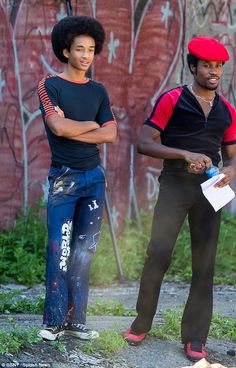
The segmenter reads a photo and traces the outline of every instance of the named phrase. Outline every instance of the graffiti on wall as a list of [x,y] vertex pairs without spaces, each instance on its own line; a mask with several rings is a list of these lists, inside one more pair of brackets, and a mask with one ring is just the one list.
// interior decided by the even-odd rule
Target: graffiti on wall
[[[191,36],[197,33],[212,34],[226,44],[232,56],[234,52],[235,20],[235,10],[232,1],[196,1],[188,0],[186,8],[186,0],[118,0],[110,7],[110,0],[73,0],[72,4],[73,14],[94,16],[103,24],[106,31],[106,41],[102,55],[97,56],[92,72],[92,77],[105,85],[109,93],[113,110],[119,125],[118,139],[114,145],[103,145],[102,150],[103,163],[108,173],[108,194],[110,198],[114,223],[118,225],[126,216],[139,216],[140,207],[152,208],[158,194],[158,176],[160,172],[161,162],[137,154],[136,149],[137,136],[141,125],[149,113],[157,96],[165,90],[185,81],[188,75],[183,73],[185,52],[184,45]],[[35,199],[45,198],[47,194],[47,173],[50,162],[50,154],[44,129],[38,106],[37,86],[40,79],[47,73],[57,73],[63,70],[63,65],[57,61],[51,50],[50,35],[53,25],[59,20],[66,16],[65,1],[55,0],[12,1],[2,0],[0,4],[0,41],[1,45],[0,64],[0,137],[1,141],[0,150],[1,163],[0,180],[0,198],[1,210],[0,227],[9,226],[18,213]],[[221,86],[222,93],[230,98],[231,102],[235,103],[234,86],[234,62],[227,64],[225,79]]]
[[193,2],[192,3],[192,14],[194,23],[193,36],[196,32],[199,34],[206,34],[206,27],[209,28],[210,34],[223,43],[224,43],[228,50],[230,55],[230,63],[226,63],[224,70],[224,77],[221,83],[221,93],[230,100],[230,102],[236,107],[235,82],[235,65],[234,61],[235,57],[235,42],[236,20],[236,3],[233,1],[215,1],[217,0],[203,1],[198,0]]

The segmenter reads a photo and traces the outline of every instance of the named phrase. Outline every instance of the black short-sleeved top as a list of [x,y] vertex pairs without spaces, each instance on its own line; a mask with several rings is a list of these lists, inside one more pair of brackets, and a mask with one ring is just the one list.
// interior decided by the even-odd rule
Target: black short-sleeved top
[[217,165],[220,160],[220,153],[221,145],[236,144],[236,112],[233,106],[221,96],[216,93],[213,105],[209,114],[206,118],[200,104],[194,95],[189,91],[188,87],[185,85],[173,89],[161,95],[157,100],[150,117],[143,123],[161,131],[161,143],[167,146],[187,150],[193,152],[207,154],[212,160],[213,164]]
[[103,85],[99,83],[89,79],[84,83],[80,83],[62,78],[56,75],[49,75],[38,83],[38,91],[40,102],[40,109],[42,114],[51,151],[51,158],[53,163],[59,164],[82,170],[86,170],[97,166],[100,162],[99,150],[96,144],[82,142],[55,135],[49,128],[46,122],[48,116],[55,113],[55,107],[58,106],[63,111],[66,118],[78,121],[96,121],[101,127],[115,122],[110,106],[108,95]]

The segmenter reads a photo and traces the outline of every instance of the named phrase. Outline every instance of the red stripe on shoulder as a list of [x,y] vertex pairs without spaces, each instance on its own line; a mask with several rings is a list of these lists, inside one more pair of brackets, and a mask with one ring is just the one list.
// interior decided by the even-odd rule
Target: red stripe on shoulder
[[232,116],[233,115],[235,114],[235,109],[232,104],[221,95],[219,96],[222,101],[223,101],[228,108]]
[[179,98],[183,91],[183,87],[177,87],[161,95],[157,100],[154,107],[151,115],[150,116],[149,121],[157,126],[158,129],[164,130],[167,124],[173,113],[174,108]]
[[235,144],[236,138],[236,112],[235,108],[231,105],[229,101],[227,100],[222,96],[220,96],[220,97],[223,102],[227,106],[229,111],[231,115],[232,120],[230,125],[226,130],[224,134],[223,141],[222,141],[223,143],[232,142],[232,144]]

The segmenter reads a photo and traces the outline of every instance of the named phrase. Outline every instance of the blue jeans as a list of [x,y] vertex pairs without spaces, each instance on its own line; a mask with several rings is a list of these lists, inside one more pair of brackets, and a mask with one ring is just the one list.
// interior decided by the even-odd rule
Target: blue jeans
[[98,243],[105,198],[105,176],[103,167],[99,165],[92,169],[82,171],[63,166],[61,168],[51,167],[49,173],[49,182],[50,186],[47,211],[48,241],[46,260],[46,294],[44,312],[44,324],[53,325],[61,325],[65,323],[78,323],[85,324],[88,295],[89,281],[89,268]]

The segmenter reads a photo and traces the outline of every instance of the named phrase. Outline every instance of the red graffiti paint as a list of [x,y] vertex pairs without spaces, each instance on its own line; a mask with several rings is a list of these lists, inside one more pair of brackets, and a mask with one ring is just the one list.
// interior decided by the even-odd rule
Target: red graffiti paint
[[[119,125],[117,144],[107,146],[103,153],[108,175],[108,193],[115,222],[120,224],[137,203],[139,207],[150,205],[155,199],[158,189],[157,178],[160,161],[149,159],[136,153],[137,136],[141,125],[150,112],[156,95],[168,87],[179,59],[182,47],[184,27],[182,1],[151,1],[117,0],[112,7],[109,0],[99,1],[72,1],[73,14],[96,16],[104,25],[106,32],[106,41],[103,52],[95,61],[93,78],[105,84],[109,92],[113,110]],[[1,207],[0,228],[8,226],[25,205],[43,197],[50,157],[47,141],[41,117],[38,110],[39,104],[37,93],[37,82],[48,72],[62,71],[63,65],[57,61],[51,50],[50,35],[52,27],[65,13],[65,2],[51,0],[33,1],[21,0],[12,8],[3,1],[0,6],[1,51],[0,60],[0,90],[1,135],[1,144],[0,151],[2,167],[0,173],[0,199]]]

